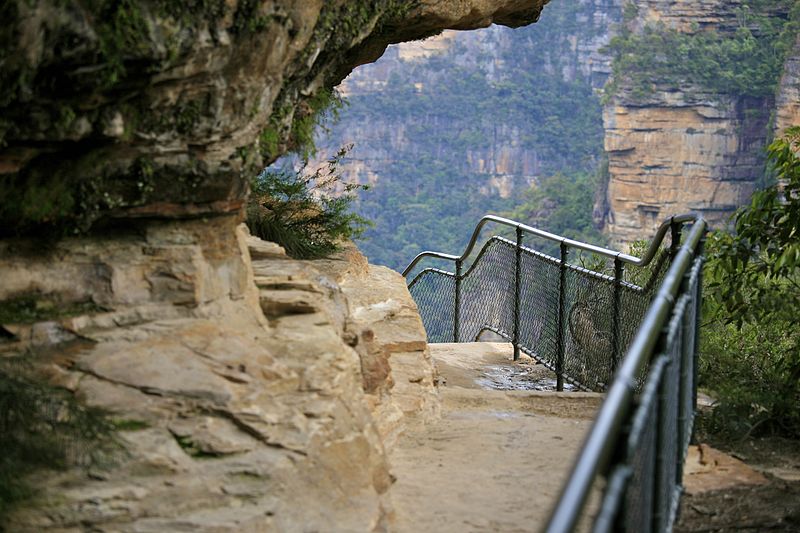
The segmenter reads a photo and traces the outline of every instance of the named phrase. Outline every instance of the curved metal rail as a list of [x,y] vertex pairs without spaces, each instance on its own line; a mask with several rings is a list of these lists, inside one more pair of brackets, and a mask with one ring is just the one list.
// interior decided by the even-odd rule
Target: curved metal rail
[[493,215],[485,215],[476,226],[470,240],[463,253],[459,256],[432,251],[424,251],[417,255],[404,270],[402,275],[407,276],[417,264],[426,257],[431,257],[456,262],[465,260],[473,250],[482,229],[487,224],[492,222],[514,228],[523,232],[573,248],[597,254],[601,256],[619,260],[624,263],[636,266],[646,266],[655,256],[668,230],[676,225],[698,221],[697,215],[690,213],[671,217],[663,222],[659,227],[644,255],[640,258],[616,251],[567,238],[505,218]]
[[[698,219],[693,213],[671,217],[661,224],[647,250],[641,258],[553,234],[506,218],[490,215],[483,217],[476,226],[464,251],[460,256],[429,251],[418,254],[402,273],[407,277],[424,258],[442,259],[455,262],[454,272],[432,268],[423,269],[408,284],[417,302],[431,342],[458,342],[475,334],[477,328],[488,326],[505,331],[514,348],[515,361],[523,351],[556,372],[557,390],[562,390],[565,379],[587,390],[605,390],[620,359],[646,309],[649,299],[667,264],[661,260],[652,264],[669,230],[671,238],[670,253],[660,255],[664,261],[676,252],[682,226]],[[613,276],[569,263],[568,254],[575,249],[613,260]],[[473,252],[482,230],[490,222],[515,229],[516,241],[496,236],[490,238],[464,273],[464,264]],[[559,257],[549,256],[524,245],[523,238],[528,235],[559,243]],[[650,280],[642,287],[624,280],[626,266],[644,269],[647,265],[654,272]]]
[[[605,473],[607,481],[605,496],[595,522],[595,531],[670,531],[677,511],[683,462],[691,435],[696,401],[696,357],[704,239],[707,223],[700,217],[677,253],[667,274],[619,368],[546,529],[547,533],[566,533],[575,529],[597,476]],[[644,391],[636,398],[637,388],[645,368],[647,372]],[[647,487],[648,477],[653,485]]]
[[[560,391],[565,377],[577,385],[584,386],[575,376],[565,376],[565,351],[575,349],[581,319],[596,320],[595,315],[612,313],[613,322],[594,332],[614,337],[599,348],[613,355],[607,395],[549,521],[547,533],[573,532],[585,511],[587,499],[600,477],[606,480],[600,511],[592,519],[594,532],[671,531],[681,494],[682,467],[692,432],[696,402],[697,368],[697,337],[702,280],[703,244],[707,225],[701,217],[687,214],[669,218],[659,227],[646,253],[641,258],[568,239],[505,218],[489,215],[480,220],[462,256],[423,251],[404,270],[406,276],[426,256],[455,262],[455,272],[429,268],[419,273],[409,284],[411,290],[421,280],[441,292],[428,310],[453,322],[452,339],[459,341],[462,302],[468,309],[465,336],[489,330],[513,341],[516,359],[521,348],[556,372]],[[521,316],[536,311],[531,304],[554,307],[534,325],[551,327],[549,343],[557,345],[558,359],[541,360],[540,354],[520,344],[520,325],[531,327]],[[596,272],[566,262],[569,247],[613,259],[614,276]],[[464,275],[462,264],[471,255],[483,226],[492,222],[516,229],[516,242],[498,236],[489,239]],[[559,243],[560,259],[523,246],[523,234],[530,234]],[[651,277],[645,284],[630,283],[622,278],[625,266],[647,267]],[[496,324],[475,320],[475,308],[493,308]],[[671,236],[669,250],[653,263],[669,229]],[[691,231],[681,244],[682,226],[691,223]],[[632,294],[643,307],[630,308]],[[509,319],[511,296],[513,292],[513,326]],[[548,296],[544,302],[534,299],[543,294]],[[636,334],[627,335],[632,323]]]

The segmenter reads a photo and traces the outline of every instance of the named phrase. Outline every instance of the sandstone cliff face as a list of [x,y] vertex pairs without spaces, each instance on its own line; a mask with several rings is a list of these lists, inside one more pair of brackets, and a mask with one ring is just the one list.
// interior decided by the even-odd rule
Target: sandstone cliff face
[[[604,109],[605,149],[608,156],[608,183],[600,192],[595,211],[596,219],[603,224],[613,244],[620,247],[651,235],[660,222],[670,215],[693,211],[700,212],[715,228],[724,226],[735,209],[747,202],[763,174],[765,145],[770,134],[768,126],[771,114],[777,109],[776,127],[780,128],[796,121],[796,83],[792,82],[795,59],[787,64],[777,103],[772,97],[752,97],[727,95],[689,84],[678,87],[656,86],[653,94],[645,98],[634,95],[625,82]],[[738,3],[715,0],[666,2],[661,0],[641,0],[635,2],[636,16],[627,23],[632,32],[641,32],[646,25],[659,24],[686,33],[714,30],[724,33],[735,31],[739,23],[737,16]]]
[[371,266],[354,252],[337,260],[311,263],[290,260],[276,247],[249,237],[240,224],[250,171],[293,144],[292,119],[310,113],[309,101],[320,89],[338,82],[356,65],[377,57],[389,42],[417,38],[447,28],[467,29],[497,22],[514,26],[535,21],[544,2],[511,0],[505,2],[424,0],[419,2],[223,1],[186,5],[168,2],[21,1],[3,3],[0,36],[0,238],[0,303],[22,296],[59,307],[88,304],[94,311],[31,324],[13,320],[0,326],[2,357],[23,353],[41,374],[85,404],[105,410],[118,423],[121,448],[113,463],[37,474],[29,480],[40,495],[11,512],[0,526],[12,531],[74,530],[137,531],[233,531],[384,530],[391,526],[390,475],[384,450],[407,424],[437,416],[435,377],[420,319],[400,276]]
[[632,26],[635,31],[640,30],[647,24],[661,24],[684,32],[699,31],[710,28],[725,31],[735,30],[738,24],[735,12],[742,6],[741,0],[676,0],[672,1],[658,0],[636,0],[633,2],[637,11],[636,19],[632,21]]
[[651,235],[662,221],[671,215],[694,211],[700,212],[715,227],[722,227],[734,210],[748,201],[763,170],[763,149],[766,139],[770,108],[769,102],[701,93],[689,88],[685,91],[661,92],[646,103],[630,103],[619,97],[604,110],[605,146],[608,157],[609,181],[607,191],[608,206],[606,229],[613,242],[619,247]]
[[784,68],[780,83],[776,100],[775,127],[776,134],[781,134],[787,127],[800,125],[800,35],[796,41]]

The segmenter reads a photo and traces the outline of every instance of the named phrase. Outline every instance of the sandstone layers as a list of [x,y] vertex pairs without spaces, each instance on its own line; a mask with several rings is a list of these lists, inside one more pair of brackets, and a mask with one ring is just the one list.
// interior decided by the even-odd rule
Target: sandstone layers
[[613,242],[620,246],[652,235],[659,224],[672,215],[688,212],[700,212],[715,227],[722,227],[734,210],[748,201],[763,170],[763,148],[766,140],[769,109],[764,102],[742,98],[700,93],[691,88],[684,90],[660,91],[646,102],[630,102],[618,97],[604,109],[605,147],[609,162],[608,205],[606,229]]
[[[635,95],[625,81],[604,109],[605,147],[608,157],[608,184],[600,191],[594,218],[603,225],[614,245],[621,246],[652,235],[658,225],[670,215],[693,211],[701,213],[715,228],[724,227],[735,210],[749,201],[763,174],[765,146],[772,133],[769,124],[774,113],[777,132],[793,124],[799,124],[797,66],[799,49],[796,45],[787,61],[777,97],[752,97],[721,94],[690,84],[668,87],[655,84],[653,93],[644,99]],[[734,32],[740,23],[737,17],[738,2],[719,0],[636,0],[636,16],[627,22],[632,32],[641,32],[646,25],[660,24],[684,33],[712,30],[727,33]]]
[[787,61],[784,68],[779,87],[776,105],[775,128],[776,134],[780,134],[789,127],[800,125],[800,35],[798,35],[793,48]]
[[38,474],[29,480],[40,493],[8,515],[4,526],[13,531],[76,530],[119,531],[235,531],[384,530],[392,527],[391,476],[385,450],[408,423],[423,423],[437,415],[435,374],[416,309],[399,274],[368,265],[354,250],[328,262],[291,261],[275,246],[253,239],[239,223],[251,172],[297,142],[291,124],[313,113],[313,96],[341,80],[354,66],[377,57],[389,42],[424,37],[445,28],[466,29],[497,23],[517,26],[535,21],[545,1],[423,0],[419,2],[213,1],[193,4],[153,1],[16,1],[3,3],[0,48],[0,272],[0,302],[23,296],[62,306],[90,304],[96,311],[50,321],[2,324],[2,357],[24,352],[40,373],[87,405],[104,409],[117,424],[122,451],[110,463]]
[[523,25],[537,20],[545,0],[466,1],[424,0],[409,3],[392,0],[362,2],[215,0],[194,4],[154,0],[106,1],[18,1],[3,3],[0,39],[0,189],[5,200],[0,209],[0,236],[32,232],[43,226],[80,232],[99,222],[137,217],[178,217],[234,212],[240,208],[252,173],[297,143],[299,122],[316,112],[314,96],[338,83],[356,66],[380,57],[388,43],[427,37],[446,28],[469,29],[492,24]]
[[[123,447],[110,464],[41,477],[38,497],[9,515],[7,527],[14,531],[86,527],[124,531],[224,530],[321,530],[333,522],[337,529],[364,531],[386,527],[392,515],[387,493],[391,480],[384,449],[411,420],[423,423],[436,416],[438,404],[424,330],[401,275],[368,264],[357,251],[325,262],[293,261],[277,246],[254,238],[230,216],[213,220],[152,224],[140,239],[77,239],[59,243],[46,255],[34,257],[3,253],[4,289],[35,288],[46,295],[74,289],[110,310],[25,326],[5,325],[17,338],[1,347],[6,354],[29,349],[41,373],[91,406],[105,410],[118,426]],[[58,261],[61,276],[50,278],[54,261]],[[361,283],[372,287],[368,294],[358,288]],[[310,505],[296,505],[300,497]]]

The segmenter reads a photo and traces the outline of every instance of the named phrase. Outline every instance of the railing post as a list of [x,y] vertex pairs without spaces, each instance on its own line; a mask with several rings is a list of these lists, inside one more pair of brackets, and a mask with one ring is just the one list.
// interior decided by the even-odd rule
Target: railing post
[[620,353],[620,340],[619,336],[620,328],[620,319],[621,289],[624,270],[624,266],[619,257],[615,257],[614,262],[613,316],[612,331],[612,352],[611,367],[612,375],[616,370]]
[[462,270],[462,260],[458,259],[455,263],[455,290],[453,324],[453,342],[457,343],[461,341],[459,339],[460,319],[461,280]]
[[674,222],[674,220],[671,220],[670,225],[671,235],[670,254],[673,259],[680,247],[681,232],[682,228],[682,224]]
[[[697,387],[699,367],[699,351],[701,327],[702,299],[703,275],[702,265],[699,271],[695,296],[696,301],[694,346],[692,348],[693,380],[692,387],[693,395],[692,402],[693,410],[697,411]],[[702,257],[705,253],[705,245],[708,232],[704,232],[697,248],[696,257]]]
[[514,320],[513,343],[513,361],[519,360],[520,354],[520,310],[521,288],[521,271],[522,247],[523,233],[519,225],[516,229],[516,242],[515,281],[514,304]]
[[567,259],[568,251],[566,243],[562,241],[560,244],[560,268],[559,291],[557,341],[557,358],[556,365],[557,391],[563,391],[564,379],[565,346],[564,337],[564,316],[565,300]]

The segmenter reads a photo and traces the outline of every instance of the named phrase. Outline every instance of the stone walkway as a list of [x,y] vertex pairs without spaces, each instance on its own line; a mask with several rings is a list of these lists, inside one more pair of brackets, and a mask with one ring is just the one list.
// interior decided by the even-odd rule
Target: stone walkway
[[[529,361],[515,364],[511,360],[511,345],[503,343],[431,344],[431,352],[441,373],[442,418],[439,422],[409,431],[401,437],[391,456],[393,473],[397,479],[391,490],[397,521],[397,532],[537,531],[543,526],[568,474],[580,445],[602,400],[602,395],[591,393],[560,393],[529,390],[534,382],[546,383],[550,372]],[[507,386],[528,390],[496,390]],[[507,379],[495,379],[499,373]]]

